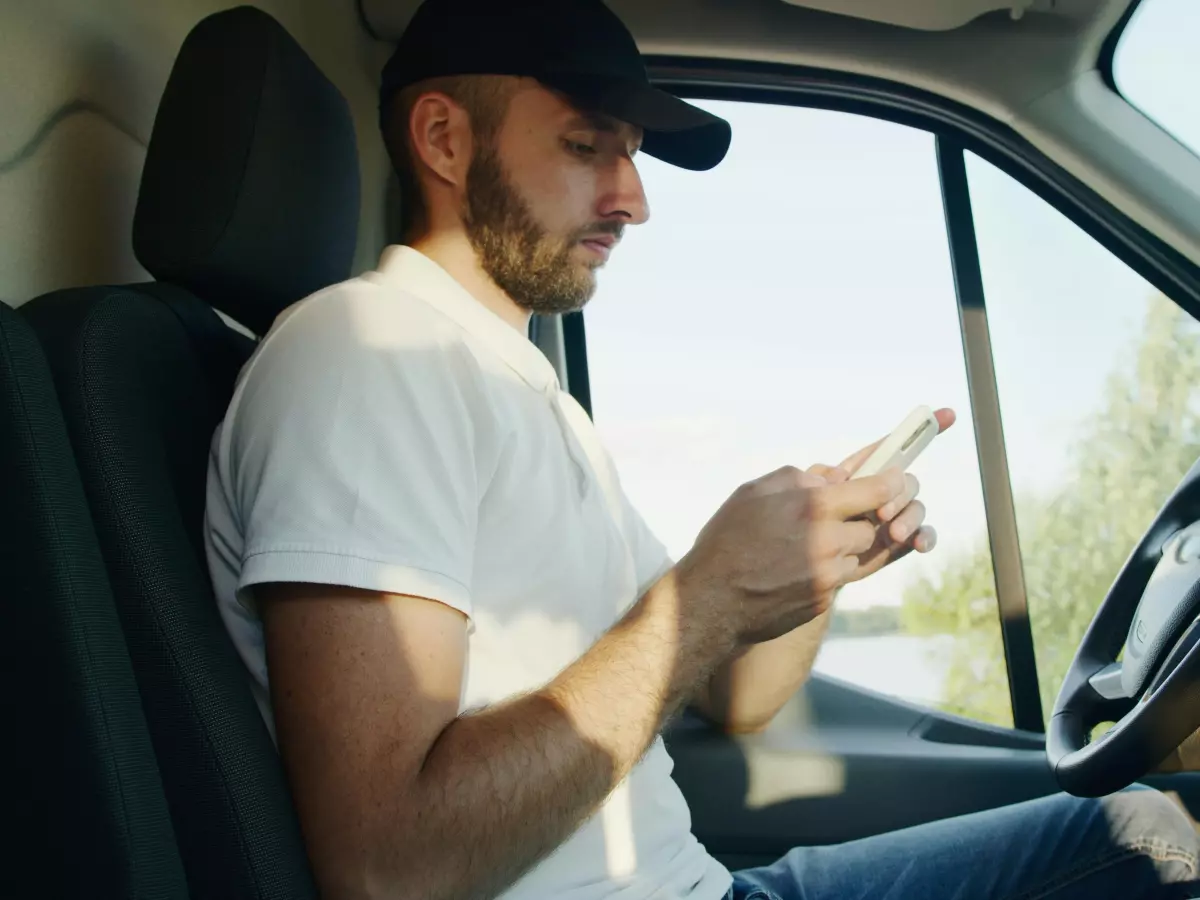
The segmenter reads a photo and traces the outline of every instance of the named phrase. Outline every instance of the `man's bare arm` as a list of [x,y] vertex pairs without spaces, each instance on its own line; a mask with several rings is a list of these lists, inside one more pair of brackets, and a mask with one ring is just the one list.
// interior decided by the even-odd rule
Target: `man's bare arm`
[[[320,888],[326,898],[394,897],[453,898],[492,897],[564,840],[594,811],[643,754],[667,718],[705,675],[705,661],[720,658],[723,649],[696,644],[700,629],[681,630],[677,599],[668,577],[585,655],[544,689],[474,714],[457,716],[466,641],[464,617],[434,601],[310,585],[273,585],[257,592],[262,599],[274,711],[280,745]],[[725,640],[710,628],[703,641]]]
[[873,539],[875,531],[858,517],[901,493],[903,480],[886,474],[843,485],[829,485],[793,469],[783,469],[741,487],[704,527],[692,550],[579,659],[543,688],[477,712],[457,716],[466,646],[465,618],[432,600],[310,585],[268,585],[256,589],[263,617],[270,682],[279,745],[321,892],[328,900],[373,897],[469,898],[494,896],[569,836],[632,769],[667,719],[738,645],[758,643],[792,632],[821,612],[820,599],[843,583]]
[[831,613],[828,609],[808,623],[776,639],[738,650],[718,666],[693,699],[692,706],[706,718],[730,734],[752,733],[764,729],[809,676],[829,625]]

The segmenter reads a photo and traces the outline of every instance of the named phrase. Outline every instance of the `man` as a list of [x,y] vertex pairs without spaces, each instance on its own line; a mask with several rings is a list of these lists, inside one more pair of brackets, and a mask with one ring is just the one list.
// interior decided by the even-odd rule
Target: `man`
[[384,73],[380,116],[406,200],[405,245],[388,247],[377,270],[309,298],[283,313],[245,371],[213,447],[207,527],[210,560],[221,609],[282,753],[317,879],[325,898],[592,898],[1097,897],[1170,896],[1166,883],[1194,877],[1197,843],[1184,818],[1157,793],[1137,790],[1098,803],[1059,797],[838,847],[795,851],[772,868],[731,875],[696,842],[659,733],[667,719],[688,702],[729,732],[761,729],[807,676],[834,592],[910,551],[933,549],[914,479],[895,471],[848,481],[865,450],[836,468],[782,469],[741,487],[713,516],[689,553],[674,566],[628,501],[585,413],[560,389],[550,364],[525,337],[529,315],[579,309],[627,227],[645,222],[649,211],[633,159],[639,151],[704,170],[719,163],[731,139],[727,123],[649,86],[631,36],[599,0],[430,0],[419,10]]

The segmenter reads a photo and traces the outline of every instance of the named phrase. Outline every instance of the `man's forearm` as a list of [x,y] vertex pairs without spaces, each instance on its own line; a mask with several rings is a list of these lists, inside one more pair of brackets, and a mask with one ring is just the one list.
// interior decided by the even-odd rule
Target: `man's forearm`
[[754,732],[765,728],[809,676],[829,625],[831,611],[827,611],[806,624],[774,640],[754,645],[731,656],[717,666],[694,700],[694,706],[706,717],[730,733]]
[[413,790],[406,792],[402,822],[380,823],[375,832],[394,849],[385,871],[374,873],[383,893],[428,898],[492,897],[568,837],[594,811],[640,759],[665,722],[707,676],[712,664],[731,648],[711,645],[721,637],[701,637],[702,629],[684,629],[672,577],[666,577],[580,659],[542,690],[455,720],[441,734],[425,760]]

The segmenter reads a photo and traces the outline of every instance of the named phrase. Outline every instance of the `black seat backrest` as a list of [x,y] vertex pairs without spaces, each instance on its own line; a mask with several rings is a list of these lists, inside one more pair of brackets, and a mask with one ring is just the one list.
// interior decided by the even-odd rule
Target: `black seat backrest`
[[140,261],[159,281],[151,285],[71,289],[36,299],[21,309],[46,347],[125,628],[192,894],[196,898],[305,898],[316,894],[280,761],[250,691],[248,678],[219,617],[205,563],[202,530],[208,450],[214,429],[226,409],[236,374],[254,345],[218,319],[214,306],[261,335],[284,307],[313,291],[348,277],[356,239],[359,193],[357,153],[350,111],[341,95],[278,24],[259,10],[243,7],[211,16],[194,28],[182,47],[161,101],[148,151],[134,226],[134,245]]
[[86,500],[46,361],[32,331],[16,312],[0,303],[0,520],[0,626],[5,636],[0,653],[0,708],[6,733],[0,744],[0,764],[6,781],[3,810],[9,824],[0,847],[0,897],[187,898],[186,883],[141,702]]

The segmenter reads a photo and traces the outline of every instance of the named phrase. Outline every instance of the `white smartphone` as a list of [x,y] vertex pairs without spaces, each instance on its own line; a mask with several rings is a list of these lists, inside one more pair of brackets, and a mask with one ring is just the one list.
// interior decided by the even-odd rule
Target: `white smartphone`
[[940,427],[931,407],[922,405],[915,408],[881,444],[854,474],[851,478],[860,478],[876,474],[890,467],[897,467],[905,471],[939,433]]

